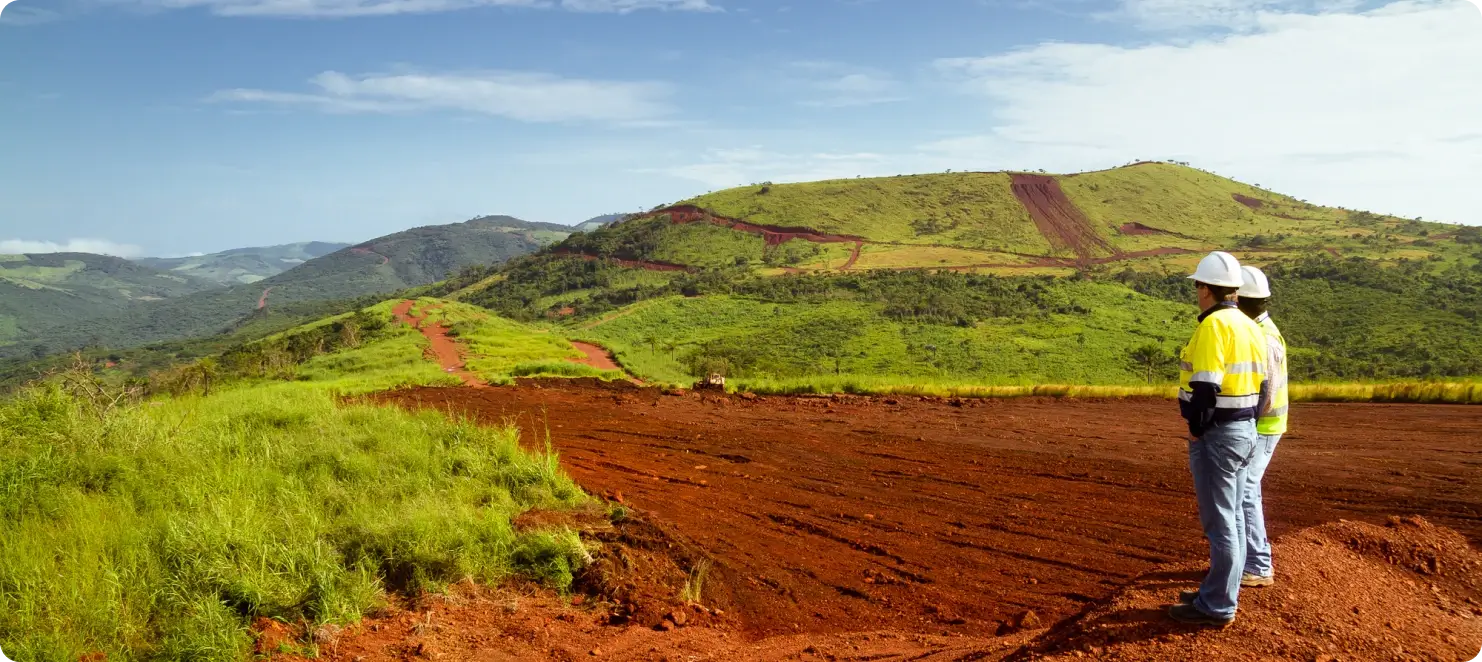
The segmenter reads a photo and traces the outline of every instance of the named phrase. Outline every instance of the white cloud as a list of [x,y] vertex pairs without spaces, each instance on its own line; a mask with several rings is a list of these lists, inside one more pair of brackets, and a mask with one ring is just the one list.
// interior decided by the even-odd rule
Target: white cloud
[[564,78],[552,74],[502,71],[453,74],[400,73],[353,76],[329,70],[310,79],[317,91],[305,93],[246,89],[222,90],[208,97],[207,101],[250,103],[306,107],[329,113],[398,113],[431,110],[454,110],[495,116],[527,122],[598,121],[639,125],[650,124],[672,111],[667,102],[671,89],[666,83],[588,80]]
[[73,238],[61,243],[49,241],[37,241],[17,239],[0,240],[0,254],[43,253],[72,252],[101,254],[122,257],[136,257],[142,255],[142,248],[136,245],[119,243],[104,239]]
[[348,17],[440,12],[483,7],[504,7],[538,9],[557,9],[576,12],[624,14],[643,10],[712,12],[722,9],[706,0],[117,0],[161,8],[181,8],[204,7],[219,15],[240,16]]
[[1257,10],[1250,30],[1225,36],[1127,47],[1099,44],[1049,43],[989,57],[940,60],[937,64],[966,90],[993,102],[991,130],[925,146],[923,153],[938,164],[973,162],[979,167],[1042,167],[1052,170],[1079,170],[1109,166],[1135,158],[1174,158],[1318,202],[1442,220],[1482,223],[1482,189],[1474,181],[1482,166],[1477,118],[1482,116],[1482,78],[1474,74],[1482,58],[1482,16],[1461,2],[1405,0],[1369,12],[1304,14]]
[[1156,30],[1176,30],[1200,27],[1216,27],[1243,30],[1255,28],[1263,16],[1272,13],[1332,13],[1352,11],[1362,4],[1362,0],[1121,0],[1118,10],[1107,16],[1129,20],[1144,28]]
[[806,90],[805,95],[809,97],[800,102],[804,106],[824,108],[836,108],[871,105],[904,100],[899,82],[887,72],[824,61],[799,61],[791,64],[785,76],[785,81]]

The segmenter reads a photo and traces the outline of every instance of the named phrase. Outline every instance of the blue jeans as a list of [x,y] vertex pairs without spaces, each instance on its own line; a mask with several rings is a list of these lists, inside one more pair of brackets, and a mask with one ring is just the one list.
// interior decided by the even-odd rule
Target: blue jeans
[[1207,614],[1219,618],[1234,618],[1247,546],[1242,504],[1249,466],[1257,450],[1257,436],[1253,419],[1214,425],[1198,440],[1189,442],[1189,461],[1197,498],[1200,518],[1210,549],[1210,569],[1200,588],[1194,607]]
[[1270,544],[1266,531],[1262,500],[1262,479],[1282,435],[1258,435],[1256,451],[1249,466],[1242,503],[1247,543],[1244,573],[1268,578],[1273,575]]

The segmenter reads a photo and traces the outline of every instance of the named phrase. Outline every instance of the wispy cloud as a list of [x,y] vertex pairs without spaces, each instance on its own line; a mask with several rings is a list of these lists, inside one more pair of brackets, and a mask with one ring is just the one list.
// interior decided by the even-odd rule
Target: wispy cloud
[[1263,16],[1273,13],[1298,13],[1315,14],[1351,12],[1363,4],[1362,0],[1121,0],[1117,10],[1102,16],[1128,20],[1148,30],[1174,31],[1192,28],[1220,28],[1243,31],[1257,28]]
[[609,81],[566,78],[546,73],[496,71],[449,74],[407,73],[350,75],[328,70],[310,79],[314,91],[302,92],[240,89],[220,90],[206,99],[211,102],[260,104],[308,108],[328,113],[403,113],[436,110],[462,111],[528,122],[594,121],[634,125],[652,124],[673,112],[667,100],[672,91],[667,83],[648,81]]
[[799,103],[805,106],[824,108],[839,108],[887,103],[905,100],[900,83],[892,75],[879,70],[823,61],[801,61],[790,65],[789,76],[807,90],[805,99]]
[[1482,191],[1471,180],[1482,168],[1482,152],[1453,138],[1475,131],[1477,117],[1482,116],[1482,78],[1458,74],[1470,63],[1482,61],[1476,11],[1461,2],[1402,0],[1371,11],[1314,13],[1257,11],[1248,31],[1132,46],[1053,42],[980,58],[945,59],[936,63],[968,92],[985,98],[990,131],[931,146],[937,154],[959,160],[975,156],[983,163],[1031,156],[1040,167],[1064,171],[1111,165],[1135,158],[1171,158],[1189,161],[1320,201],[1464,222],[1482,222]]
[[370,16],[441,12],[484,7],[501,7],[539,9],[555,9],[575,12],[624,14],[644,10],[714,12],[723,9],[707,0],[119,0],[153,7],[171,9],[201,7],[220,15],[233,16],[339,17]]
[[60,242],[13,239],[0,240],[0,254],[43,253],[72,252],[102,254],[128,258],[142,255],[143,251],[141,247],[135,245],[120,243],[105,239],[78,238]]

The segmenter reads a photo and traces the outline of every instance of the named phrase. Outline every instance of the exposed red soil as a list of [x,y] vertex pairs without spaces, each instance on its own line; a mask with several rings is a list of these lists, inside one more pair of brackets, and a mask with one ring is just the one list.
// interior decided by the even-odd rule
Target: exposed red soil
[[1073,251],[1081,261],[1089,261],[1096,252],[1115,254],[1115,249],[1099,235],[1089,220],[1065,195],[1055,177],[1045,175],[1015,174],[1012,178],[1012,191],[1029,213],[1041,233],[1055,249]]
[[585,355],[583,359],[572,359],[572,362],[587,365],[600,370],[622,370],[621,366],[616,362],[611,353],[604,348],[590,343],[571,341],[571,344]]
[[381,258],[381,264],[384,265],[389,263],[389,257],[376,252],[369,247],[361,246],[349,248],[352,253],[364,255],[372,255]]
[[1395,518],[1383,526],[1353,522],[1336,522],[1300,531],[1276,543],[1274,554],[1280,564],[1275,587],[1241,591],[1241,607],[1235,623],[1224,631],[1183,629],[1163,616],[1166,606],[1176,600],[1178,590],[1201,578],[1204,566],[1198,562],[1168,567],[1138,578],[1111,599],[1062,624],[1011,659],[1073,659],[1086,657],[1144,661],[1199,660],[1470,660],[1482,646],[1482,556],[1453,531],[1436,528],[1423,518]]
[[457,377],[467,386],[482,387],[487,385],[475,374],[466,370],[460,349],[456,342],[447,335],[448,329],[435,322],[427,322],[430,310],[424,312],[421,317],[412,317],[409,312],[416,302],[410,300],[404,300],[392,309],[397,320],[416,329],[423,334],[430,344],[429,350],[433,356],[429,357],[435,359],[444,371]]
[[[1161,564],[1196,559],[1204,552],[1187,470],[1182,424],[1168,401],[1058,402],[1050,399],[937,401],[896,398],[778,398],[683,394],[582,380],[494,389],[417,389],[376,396],[383,401],[470,414],[495,424],[514,417],[533,436],[548,422],[565,466],[589,492],[611,495],[645,511],[716,560],[706,603],[732,615],[737,630],[752,637],[887,630],[980,637],[1029,609],[1047,623],[1072,615]],[[1389,514],[1421,514],[1482,540],[1475,434],[1482,426],[1482,408],[1461,406],[1301,404],[1293,415],[1300,424],[1283,441],[1267,482],[1268,516],[1273,535],[1341,518],[1382,522]]]
[[1236,201],[1252,209],[1262,209],[1266,204],[1261,200],[1240,194],[1232,194],[1232,198]]
[[268,295],[275,288],[271,287],[267,287],[262,293],[257,303],[257,310],[262,310],[266,308]]

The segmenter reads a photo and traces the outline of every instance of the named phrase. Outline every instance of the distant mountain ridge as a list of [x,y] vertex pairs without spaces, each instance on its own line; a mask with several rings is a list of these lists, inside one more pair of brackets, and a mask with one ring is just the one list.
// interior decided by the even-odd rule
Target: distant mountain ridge
[[117,257],[84,253],[51,253],[45,254],[0,255],[0,345],[40,329],[124,310],[134,303],[161,300],[207,290],[216,286],[211,282],[189,276],[166,272]]
[[270,246],[238,248],[204,255],[167,258],[138,258],[132,261],[160,270],[199,278],[225,286],[257,282],[293,268],[307,261],[349,247],[347,243],[311,241]]
[[42,326],[29,324],[11,334],[18,347],[0,348],[0,355],[39,354],[88,346],[123,348],[221,333],[255,315],[269,315],[284,309],[300,309],[310,303],[359,298],[437,282],[467,266],[497,264],[561,241],[573,233],[570,226],[526,221],[508,216],[485,216],[454,224],[417,227],[336,250],[256,282],[207,289],[206,281],[159,272],[142,265],[132,265],[154,274],[196,284],[200,288],[183,296],[128,306],[101,316],[83,316]]
[[614,214],[607,214],[594,217],[576,225],[575,230],[581,232],[590,232],[633,215],[629,213],[616,213]]

